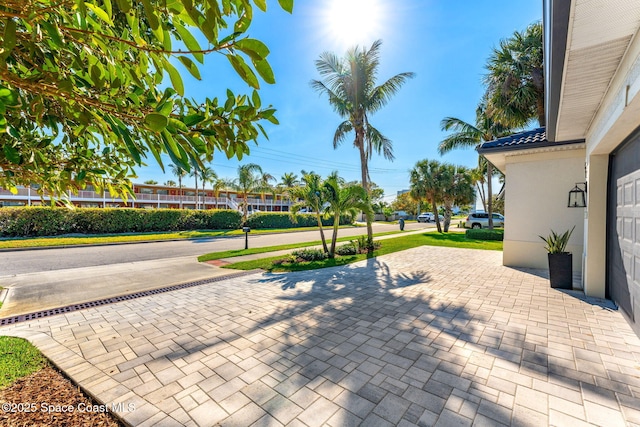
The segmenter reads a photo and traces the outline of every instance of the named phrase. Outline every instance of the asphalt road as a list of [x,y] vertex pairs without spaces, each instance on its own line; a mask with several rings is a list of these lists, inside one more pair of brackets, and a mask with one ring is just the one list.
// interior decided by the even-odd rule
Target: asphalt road
[[[87,247],[78,247],[0,252],[0,277],[29,273],[115,264],[190,256],[197,256],[212,252],[244,248],[244,236],[232,237],[130,244]],[[301,232],[260,235],[249,235],[249,247],[261,247],[310,241],[316,241],[320,239],[318,231]],[[350,229],[341,229],[338,237],[366,235],[366,226]],[[374,233],[398,230],[398,225],[374,223]],[[404,229],[409,230],[435,227],[436,224],[408,223]]]

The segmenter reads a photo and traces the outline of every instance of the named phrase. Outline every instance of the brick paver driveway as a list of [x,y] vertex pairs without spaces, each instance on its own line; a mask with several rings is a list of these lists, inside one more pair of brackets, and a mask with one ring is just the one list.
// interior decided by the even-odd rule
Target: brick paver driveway
[[548,281],[534,273],[501,267],[501,252],[422,247],[339,268],[291,274],[258,274],[4,327],[0,333],[28,337],[87,391],[108,405],[125,404],[116,412],[132,425],[276,426],[413,425],[589,425],[622,426],[640,422],[640,342],[620,315],[603,301],[584,300],[580,293],[550,290]]

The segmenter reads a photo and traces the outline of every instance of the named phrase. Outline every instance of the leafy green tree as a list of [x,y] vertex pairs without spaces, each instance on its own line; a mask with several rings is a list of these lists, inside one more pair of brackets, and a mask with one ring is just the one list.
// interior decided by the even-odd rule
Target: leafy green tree
[[144,184],[153,185],[157,185],[158,183],[158,181],[154,180],[148,180],[144,181]]
[[489,73],[484,77],[487,88],[489,113],[495,120],[515,128],[524,126],[533,118],[537,119],[540,126],[545,126],[544,89],[543,58],[543,27],[541,22],[537,22],[530,25],[522,32],[515,32],[510,38],[502,40],[497,48],[494,48],[487,62],[486,67]]
[[445,190],[445,186],[447,182],[444,176],[446,170],[441,163],[435,160],[425,160],[418,161],[415,166],[410,172],[410,193],[412,198],[416,200],[424,200],[431,205],[435,220],[438,232],[442,232],[439,216],[438,205],[444,199],[443,195]]
[[[360,163],[363,187],[368,194],[370,193],[368,164],[374,151],[389,160],[394,160],[392,142],[370,123],[369,117],[386,105],[408,79],[414,77],[413,73],[408,72],[397,74],[380,85],[376,85],[380,56],[381,40],[374,42],[369,49],[356,47],[350,49],[342,59],[330,52],[323,53],[315,64],[322,80],[314,80],[310,83],[314,89],[323,94],[327,94],[332,108],[345,120],[336,129],[333,140],[333,145],[336,149],[352,131],[354,134],[354,145],[358,150],[360,157]],[[369,209],[367,221],[368,244],[370,252],[373,251],[373,232],[372,227],[373,215]]]
[[172,164],[171,166],[170,164],[170,169],[173,175],[177,177],[178,181],[179,195],[179,208],[182,209],[183,203],[182,199],[183,195],[182,187],[182,179],[187,173],[180,165]]
[[419,201],[415,200],[409,192],[408,193],[404,193],[396,197],[396,199],[392,202],[391,206],[394,211],[404,211],[412,215],[417,214],[417,204]]
[[444,232],[448,232],[450,226],[452,214],[452,209],[454,205],[462,206],[473,202],[475,195],[471,171],[463,166],[456,166],[449,164],[442,165],[442,178],[443,190],[442,199],[444,210],[444,219],[443,224]]
[[238,167],[238,177],[233,182],[232,187],[242,195],[243,201],[242,205],[243,215],[243,221],[246,222],[248,215],[248,196],[251,194],[256,194],[260,192],[263,187],[262,175],[263,173],[262,168],[258,165],[254,163],[249,163]]
[[335,253],[341,214],[348,213],[355,215],[359,209],[367,214],[371,209],[371,205],[369,202],[367,193],[361,185],[348,184],[334,172],[322,183],[322,191],[324,196],[325,206],[324,210],[325,214],[333,216],[333,231],[331,243],[328,253],[329,258],[335,257]]
[[[214,52],[226,58],[237,74],[252,88],[258,89],[261,81],[274,84],[275,79],[267,58],[269,50],[265,44],[247,36],[255,6],[264,11],[268,6],[264,0],[191,0],[0,0],[0,134],[3,142],[0,151],[0,186],[15,192],[17,185],[39,184],[39,188],[61,198],[70,190],[75,191],[91,184],[99,191],[105,187],[113,194],[132,195],[130,180],[135,170],[152,157],[164,169],[161,155],[166,152],[173,162],[189,172],[193,159],[211,160],[215,149],[239,159],[249,152],[248,144],[264,132],[261,122],[277,123],[272,106],[263,107],[256,89],[248,96],[228,91],[220,97],[192,99],[185,92],[183,77],[185,72],[199,80],[206,55]],[[280,6],[291,13],[294,0],[279,0]]]
[[291,198],[298,200],[295,204],[291,206],[291,211],[294,215],[304,208],[311,208],[316,216],[324,252],[329,253],[324,233],[322,222],[322,209],[325,203],[323,192],[322,180],[319,174],[311,172],[303,174],[300,185],[292,188],[288,190]]
[[[506,135],[510,133],[510,129],[488,116],[485,102],[481,102],[476,111],[476,122],[475,126],[460,119],[451,117],[444,118],[441,122],[441,128],[445,131],[453,131],[453,133],[447,136],[439,145],[438,150],[441,155],[457,148],[475,147],[484,142],[493,140]],[[489,215],[489,228],[493,229],[492,210],[492,189],[493,165],[482,156],[479,158],[479,167],[483,170],[486,166],[487,180],[487,211]]]

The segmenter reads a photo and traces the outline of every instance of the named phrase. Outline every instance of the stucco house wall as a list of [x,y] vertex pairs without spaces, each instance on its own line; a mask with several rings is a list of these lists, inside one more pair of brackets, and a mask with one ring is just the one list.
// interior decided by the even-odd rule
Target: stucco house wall
[[583,224],[585,212],[584,208],[567,208],[568,194],[576,182],[584,182],[585,178],[584,148],[574,150],[530,153],[524,152],[506,157],[505,231],[503,261],[504,265],[516,267],[548,268],[547,253],[544,248],[544,243],[539,236],[547,236],[551,230],[563,232],[575,226],[567,250],[573,253],[573,271],[582,271],[583,244],[584,230]]

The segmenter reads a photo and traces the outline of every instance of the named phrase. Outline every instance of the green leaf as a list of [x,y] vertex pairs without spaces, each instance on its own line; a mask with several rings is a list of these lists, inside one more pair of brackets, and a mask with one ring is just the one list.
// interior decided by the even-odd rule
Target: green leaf
[[179,56],[178,59],[196,79],[201,80],[201,76],[198,68],[193,61],[189,58],[185,56]]
[[266,60],[258,61],[253,63],[257,71],[264,81],[269,84],[275,84],[275,77],[270,65]]
[[186,124],[179,120],[173,118],[169,118],[168,121],[168,126],[172,127],[177,130],[183,131],[184,132],[188,132],[188,128],[187,128]]
[[175,90],[180,96],[184,96],[184,87],[182,79],[179,72],[177,70],[169,61],[165,60],[164,59],[163,64],[164,68],[169,74],[172,85]]
[[258,8],[264,12],[268,9],[267,8],[266,0],[254,0],[254,2]]
[[189,115],[184,118],[184,124],[188,127],[194,126],[195,125],[201,122],[205,119],[205,115],[195,114],[191,114],[193,115]]
[[18,164],[22,163],[22,158],[17,150],[12,146],[8,144],[5,144],[3,148],[3,153],[4,151],[5,156],[11,163]]
[[154,31],[158,29],[160,24],[157,16],[153,7],[150,2],[150,0],[140,0],[142,1],[145,13],[146,16],[150,26]]
[[255,39],[246,38],[236,41],[234,46],[245,53],[250,56],[253,60],[258,61],[265,59],[269,54],[270,52],[268,48],[264,43],[260,41]]
[[255,89],[252,93],[252,102],[255,109],[259,109],[261,105],[261,100],[259,95],[257,91]]
[[180,24],[174,21],[174,26],[180,37],[189,51],[191,51],[194,57],[198,62],[203,63],[204,61],[204,53],[200,52],[195,53],[194,51],[202,51],[201,47],[194,36],[191,33],[191,32]]
[[61,47],[65,47],[63,42],[60,34],[57,25],[51,23],[46,21],[42,21],[41,24],[47,33],[50,39],[56,46]]
[[248,84],[255,89],[259,89],[259,83],[256,76],[241,57],[233,55],[226,55],[235,70],[242,79]]
[[131,1],[129,0],[116,0],[116,2],[118,6],[123,13],[128,13],[131,8]]
[[293,5],[294,1],[292,0],[278,0],[281,7],[286,11],[290,13],[294,12],[293,11]]
[[15,106],[19,104],[19,102],[17,92],[11,90],[0,86],[0,101],[4,104],[8,106]]
[[157,113],[150,113],[145,116],[144,122],[147,127],[152,130],[156,132],[161,132],[167,127],[168,121],[167,117],[161,114]]
[[95,13],[95,15],[110,26],[113,26],[113,22],[111,18],[108,13],[96,5],[86,2],[85,1],[85,6],[93,12]]
[[5,26],[4,37],[2,45],[3,52],[2,50],[1,56],[5,58],[9,56],[11,52],[16,45],[16,33],[17,23],[12,19],[8,19],[10,20],[5,21]]

